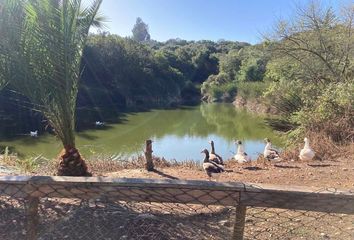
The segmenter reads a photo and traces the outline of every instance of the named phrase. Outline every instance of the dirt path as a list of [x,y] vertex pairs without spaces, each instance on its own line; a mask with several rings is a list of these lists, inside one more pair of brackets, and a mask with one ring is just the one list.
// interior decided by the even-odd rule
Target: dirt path
[[[242,165],[233,162],[229,162],[225,165],[227,170],[220,178],[220,182],[236,181],[288,185],[305,185],[311,187],[327,188],[354,189],[354,159],[345,158],[337,161],[314,161],[306,163],[302,162],[290,162],[271,164],[254,163],[248,166]],[[142,168],[138,169],[126,169],[116,172],[102,174],[102,176],[125,178],[164,178],[190,180],[207,180],[207,176],[202,169],[193,169],[185,167],[158,168],[156,172],[148,172]]]

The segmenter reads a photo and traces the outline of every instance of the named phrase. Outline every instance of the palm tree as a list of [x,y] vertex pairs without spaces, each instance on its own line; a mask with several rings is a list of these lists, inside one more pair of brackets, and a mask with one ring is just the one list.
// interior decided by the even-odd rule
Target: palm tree
[[10,40],[7,33],[8,33],[9,24],[8,20],[10,19],[9,12],[4,11],[4,0],[0,0],[0,51],[0,89],[4,89],[3,88],[7,83],[8,78],[7,80],[5,73],[6,73],[7,66],[6,61],[7,61],[6,54],[8,50],[9,50],[7,46],[8,40]]
[[88,7],[83,8],[81,0],[5,0],[5,4],[2,10],[7,21],[12,26],[7,30],[11,31],[3,48],[9,50],[0,55],[0,59],[6,58],[5,79],[9,80],[12,86],[30,99],[35,109],[43,113],[54,130],[57,136],[62,142],[64,148],[59,157],[58,175],[71,176],[84,176],[89,174],[86,164],[75,147],[75,138],[74,134],[75,122],[75,112],[79,77],[80,79],[81,60],[84,46],[91,26],[101,27],[102,19],[97,12],[103,0],[93,0]]

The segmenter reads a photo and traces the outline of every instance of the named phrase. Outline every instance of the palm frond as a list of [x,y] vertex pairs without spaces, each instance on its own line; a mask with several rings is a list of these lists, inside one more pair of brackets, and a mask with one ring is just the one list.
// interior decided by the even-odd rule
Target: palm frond
[[[6,5],[9,14],[6,20],[13,26],[9,35],[7,44],[1,44],[0,50],[0,63],[7,57],[10,61],[1,68],[6,69],[4,79],[10,80],[16,88],[29,98],[44,114],[65,146],[75,146],[74,132],[75,120],[75,111],[82,52],[91,26],[99,24],[96,15],[103,0],[94,0],[90,6],[81,10],[81,0],[41,0],[21,1],[16,4],[16,0],[6,0]],[[23,17],[16,19],[9,16],[16,11],[21,11]],[[6,47],[7,52],[1,50]]]

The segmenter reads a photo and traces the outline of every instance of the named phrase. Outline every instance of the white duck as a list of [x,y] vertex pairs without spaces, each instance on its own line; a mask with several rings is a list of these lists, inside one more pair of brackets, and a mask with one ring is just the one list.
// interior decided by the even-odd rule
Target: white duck
[[211,144],[211,149],[210,153],[209,160],[213,161],[218,164],[224,165],[223,160],[221,156],[215,153],[215,150],[214,143],[211,139],[211,141],[209,141],[210,146]]
[[315,152],[311,149],[310,144],[310,142],[308,138],[306,136],[304,139],[305,144],[303,149],[300,151],[299,158],[304,161],[309,161],[313,159],[315,155]]
[[235,160],[239,163],[246,163],[251,161],[250,157],[248,155],[244,150],[242,142],[239,140],[238,140],[234,142],[236,143],[234,144],[238,145],[237,148],[237,152],[235,156],[234,157]]
[[218,164],[213,161],[212,162],[209,158],[209,151],[206,149],[205,149],[200,153],[204,153],[205,155],[205,157],[203,163],[203,168],[207,174],[209,178],[209,181],[211,181],[211,178],[214,178],[217,182],[219,178],[221,174],[221,173],[225,171],[223,166]]
[[279,154],[279,152],[275,149],[272,148],[272,145],[270,139],[266,138],[264,139],[266,143],[266,144],[263,155],[264,155],[264,158],[268,160],[278,160],[280,159]]
[[33,137],[38,137],[38,130],[34,131],[30,131],[30,136]]
[[104,122],[96,121],[95,124],[97,126],[103,126],[104,124]]

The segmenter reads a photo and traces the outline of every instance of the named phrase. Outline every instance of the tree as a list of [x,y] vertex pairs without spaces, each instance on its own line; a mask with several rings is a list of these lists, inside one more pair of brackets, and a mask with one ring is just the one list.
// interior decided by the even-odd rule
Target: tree
[[238,55],[238,51],[232,50],[227,54],[220,57],[220,71],[228,74],[230,78],[230,79],[234,80],[236,77],[237,73],[240,69],[241,64],[241,60],[239,56]]
[[266,94],[275,106],[285,115],[294,126],[300,126],[291,135],[299,136],[305,132],[323,133],[336,141],[352,141],[353,137],[353,113],[354,99],[352,94],[354,87],[353,77],[354,63],[354,39],[353,35],[354,25],[354,6],[350,5],[337,15],[331,7],[323,7],[313,2],[306,7],[298,7],[294,21],[280,21],[275,30],[270,47],[273,51],[273,58],[267,68],[267,78],[274,80]]
[[305,81],[310,81],[316,84],[325,84],[331,81],[339,82],[351,80],[351,71],[350,64],[353,59],[354,53],[354,39],[353,35],[354,15],[354,6],[352,5],[345,9],[342,16],[337,16],[331,7],[323,8],[315,2],[313,2],[306,7],[298,7],[297,12],[296,21],[293,22],[279,21],[276,27],[274,36],[270,39],[278,41],[278,43],[273,45],[273,50],[277,57],[282,57],[286,56],[299,63],[305,71],[303,76]]
[[87,167],[75,146],[74,128],[75,124],[75,111],[82,54],[91,25],[100,27],[102,19],[98,14],[98,10],[103,0],[94,0],[89,7],[82,8],[82,0],[6,0],[3,11],[7,13],[2,15],[3,20],[11,24],[7,38],[7,43],[0,46],[6,51],[1,51],[0,59],[6,59],[5,78],[11,82],[12,86],[29,98],[37,111],[41,112],[47,119],[49,123],[55,130],[56,135],[62,142],[64,148],[59,157],[60,162],[57,175],[81,176],[89,175]]
[[258,81],[262,81],[264,76],[265,71],[266,61],[263,59],[250,58],[245,61],[242,62],[242,65],[239,71],[239,73],[238,80],[243,82],[250,81],[254,81],[252,82]]
[[139,42],[148,41],[150,40],[149,28],[147,24],[143,22],[141,18],[139,16],[136,20],[136,22],[132,30],[134,40]]

